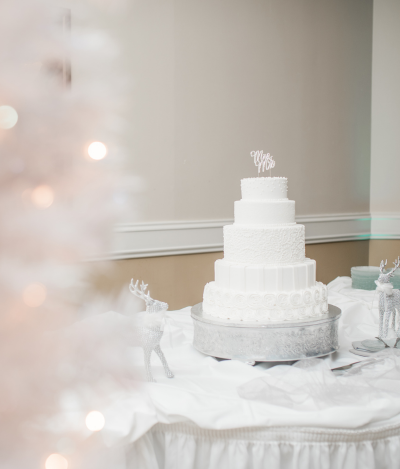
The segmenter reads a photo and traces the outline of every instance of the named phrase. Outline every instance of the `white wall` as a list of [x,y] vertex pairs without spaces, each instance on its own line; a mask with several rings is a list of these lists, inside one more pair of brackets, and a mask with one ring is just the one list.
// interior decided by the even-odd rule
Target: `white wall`
[[373,238],[400,238],[400,206],[399,199],[400,193],[399,186],[400,164],[400,0],[378,0],[374,3],[373,26],[372,105],[371,136],[371,179],[370,206],[372,218],[372,224],[371,229]]
[[[339,220],[330,220],[314,229],[306,224],[307,240],[353,239],[345,236],[369,231],[362,216],[369,213],[370,195],[370,155],[372,0],[136,0],[128,3],[127,13],[115,20],[102,19],[104,25],[120,41],[125,66],[131,77],[131,90],[126,96],[129,111],[125,117],[129,126],[124,138],[128,154],[128,170],[143,180],[145,188],[135,199],[136,210],[127,216],[125,226],[116,247],[125,256],[135,243],[144,246],[142,254],[147,256],[146,243],[156,245],[171,236],[173,246],[182,233],[189,245],[203,246],[203,251],[222,249],[220,225],[233,217],[233,201],[240,198],[240,178],[257,175],[249,154],[251,150],[262,149],[273,154],[277,163],[272,175],[289,177],[289,198],[296,200],[296,213],[300,218],[340,214]],[[183,222],[184,226],[171,232],[158,225],[141,228],[142,240],[129,234],[138,230],[130,223]],[[208,221],[205,225],[189,233],[186,221]],[[335,224],[338,238],[329,237]],[[345,218],[350,213],[351,223]]]
[[370,102],[371,76],[372,2],[367,0],[138,0],[130,4],[128,14],[113,28],[124,47],[125,62],[133,78],[132,93],[128,96],[130,129],[126,136],[131,170],[145,180],[147,188],[141,195],[136,220],[144,222],[226,219],[233,217],[233,201],[240,197],[240,178],[255,175],[249,151],[262,148],[275,156],[277,163],[274,174],[289,177],[289,196],[296,200],[298,215],[369,212]]
[[373,39],[372,97],[372,124],[371,147],[371,212],[375,214],[400,214],[399,194],[400,176],[400,0],[379,0],[374,2]]

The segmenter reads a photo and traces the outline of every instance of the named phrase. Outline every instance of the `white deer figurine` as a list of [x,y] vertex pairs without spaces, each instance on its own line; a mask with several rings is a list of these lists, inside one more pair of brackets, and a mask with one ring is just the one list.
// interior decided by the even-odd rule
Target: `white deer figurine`
[[151,371],[150,362],[151,353],[153,349],[160,359],[164,369],[165,373],[168,378],[173,378],[174,376],[169,367],[165,357],[160,347],[160,343],[163,333],[163,316],[168,307],[167,303],[152,299],[150,296],[150,291],[146,294],[147,285],[142,282],[139,289],[139,280],[134,284],[133,278],[128,288],[134,295],[144,300],[146,304],[146,314],[143,323],[139,329],[138,337],[140,345],[143,349],[146,375],[148,381],[155,382]]
[[396,330],[396,314],[400,315],[400,290],[394,289],[390,280],[394,275],[394,273],[400,265],[400,258],[398,257],[394,263],[394,267],[389,273],[383,273],[388,261],[381,261],[380,266],[380,274],[377,281],[375,281],[379,295],[379,339],[383,339],[387,338],[389,329],[390,318],[392,318],[392,328],[396,333],[397,337],[400,338],[400,322],[398,317],[398,325]]

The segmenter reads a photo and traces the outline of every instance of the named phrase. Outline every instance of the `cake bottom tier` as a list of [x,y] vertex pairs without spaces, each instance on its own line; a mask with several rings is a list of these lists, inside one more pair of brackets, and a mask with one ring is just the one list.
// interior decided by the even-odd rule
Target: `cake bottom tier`
[[213,281],[205,285],[203,300],[203,309],[204,313],[210,316],[237,321],[279,322],[280,321],[299,320],[317,317],[327,313],[328,309],[327,298],[327,286],[317,281],[315,286],[307,289],[290,292],[280,292],[272,293],[258,292],[248,293],[219,287]]

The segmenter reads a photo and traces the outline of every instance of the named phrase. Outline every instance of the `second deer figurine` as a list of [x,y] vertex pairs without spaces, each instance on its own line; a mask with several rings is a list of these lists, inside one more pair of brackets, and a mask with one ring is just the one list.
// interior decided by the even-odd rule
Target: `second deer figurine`
[[400,260],[398,257],[394,263],[394,268],[385,274],[385,268],[388,263],[382,260],[380,264],[380,274],[378,280],[375,282],[377,286],[376,290],[379,292],[379,339],[384,339],[388,337],[390,318],[392,321],[391,328],[394,330],[398,338],[400,338],[400,322],[398,316],[396,322],[396,318],[400,313],[400,290],[394,289],[392,284],[390,281],[393,276],[395,271],[400,267]]
[[146,304],[146,313],[142,324],[138,329],[138,337],[139,345],[143,348],[146,376],[148,381],[155,382],[151,370],[150,362],[152,350],[158,355],[164,368],[165,373],[168,378],[173,378],[174,376],[169,367],[165,357],[160,347],[160,343],[163,333],[164,320],[163,316],[168,307],[167,303],[152,299],[149,292],[145,293],[147,286],[143,282],[139,287],[139,280],[134,284],[133,278],[128,288],[134,295],[144,300]]

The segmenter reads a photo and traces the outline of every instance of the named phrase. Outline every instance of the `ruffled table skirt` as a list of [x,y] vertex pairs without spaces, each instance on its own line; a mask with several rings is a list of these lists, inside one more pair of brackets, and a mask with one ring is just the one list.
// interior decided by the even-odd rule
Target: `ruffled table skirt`
[[259,469],[391,469],[400,467],[400,424],[365,430],[339,430],[315,428],[295,428],[291,427],[253,428],[230,430],[205,430],[190,424],[156,424],[151,430],[130,446],[127,452],[128,469]]

